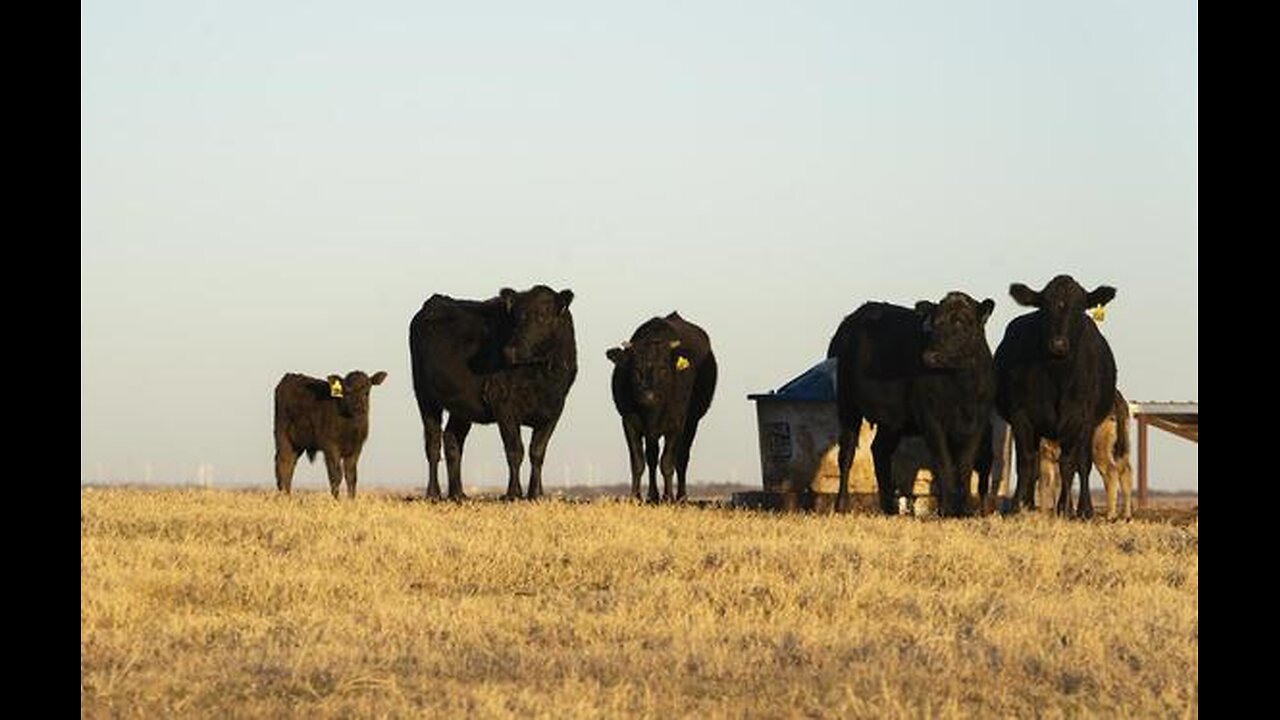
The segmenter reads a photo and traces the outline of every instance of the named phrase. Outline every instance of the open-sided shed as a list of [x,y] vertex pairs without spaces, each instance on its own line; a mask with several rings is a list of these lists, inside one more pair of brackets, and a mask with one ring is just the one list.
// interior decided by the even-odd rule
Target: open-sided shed
[[1137,423],[1138,433],[1138,507],[1147,506],[1148,490],[1148,427],[1153,426],[1198,444],[1198,402],[1129,402],[1131,414]]

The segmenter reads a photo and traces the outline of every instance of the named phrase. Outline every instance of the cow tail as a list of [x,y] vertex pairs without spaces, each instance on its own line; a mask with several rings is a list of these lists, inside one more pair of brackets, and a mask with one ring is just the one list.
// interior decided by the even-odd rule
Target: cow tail
[[1117,391],[1113,411],[1116,421],[1116,437],[1114,447],[1114,455],[1118,458],[1127,457],[1129,450],[1129,427],[1130,413],[1127,401]]

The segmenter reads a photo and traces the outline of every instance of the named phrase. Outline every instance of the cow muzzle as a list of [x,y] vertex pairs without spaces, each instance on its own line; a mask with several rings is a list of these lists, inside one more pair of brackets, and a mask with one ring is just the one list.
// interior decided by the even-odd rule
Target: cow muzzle
[[645,390],[638,393],[637,402],[643,407],[651,407],[657,404],[658,400],[657,394],[651,390]]

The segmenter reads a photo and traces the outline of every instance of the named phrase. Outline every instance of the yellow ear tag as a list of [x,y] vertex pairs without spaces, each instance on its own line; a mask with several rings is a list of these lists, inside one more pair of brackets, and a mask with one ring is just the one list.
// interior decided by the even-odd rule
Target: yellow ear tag
[[687,369],[690,365],[688,359],[683,356],[678,356],[675,365],[677,371],[682,371]]
[[1089,310],[1088,313],[1096,323],[1102,323],[1105,319],[1106,311],[1104,305],[1099,305]]
[[337,379],[333,379],[330,383],[330,397],[339,398],[343,397],[343,389],[341,380]]

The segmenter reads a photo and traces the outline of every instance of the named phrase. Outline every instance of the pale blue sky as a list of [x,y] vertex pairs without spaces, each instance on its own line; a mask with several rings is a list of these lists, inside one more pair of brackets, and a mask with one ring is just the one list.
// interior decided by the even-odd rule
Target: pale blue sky
[[[821,358],[839,319],[869,298],[907,304],[958,289],[997,301],[987,332],[993,350],[1016,309],[1006,290],[1016,280],[1038,288],[1059,272],[1119,288],[1103,329],[1117,356],[1122,390],[1134,400],[1198,400],[1198,66],[1196,5],[1189,2],[650,2],[627,9],[596,2],[121,2],[81,4],[81,479],[272,483],[271,391],[281,374],[387,370],[391,377],[375,391],[361,485],[424,484],[425,465],[408,364],[408,319],[432,292],[478,298],[540,282],[572,289],[581,368],[547,458],[547,483],[627,480],[625,443],[609,396],[606,351],[649,317],[676,309],[708,330],[722,367],[716,397],[693,451],[694,482],[760,481],[754,410],[745,394],[774,389]],[[1155,431],[1152,476],[1156,488],[1198,488],[1198,449]],[[469,436],[464,471],[470,486],[506,482],[496,428],[482,425]],[[322,488],[323,464],[302,465],[296,487]]]

